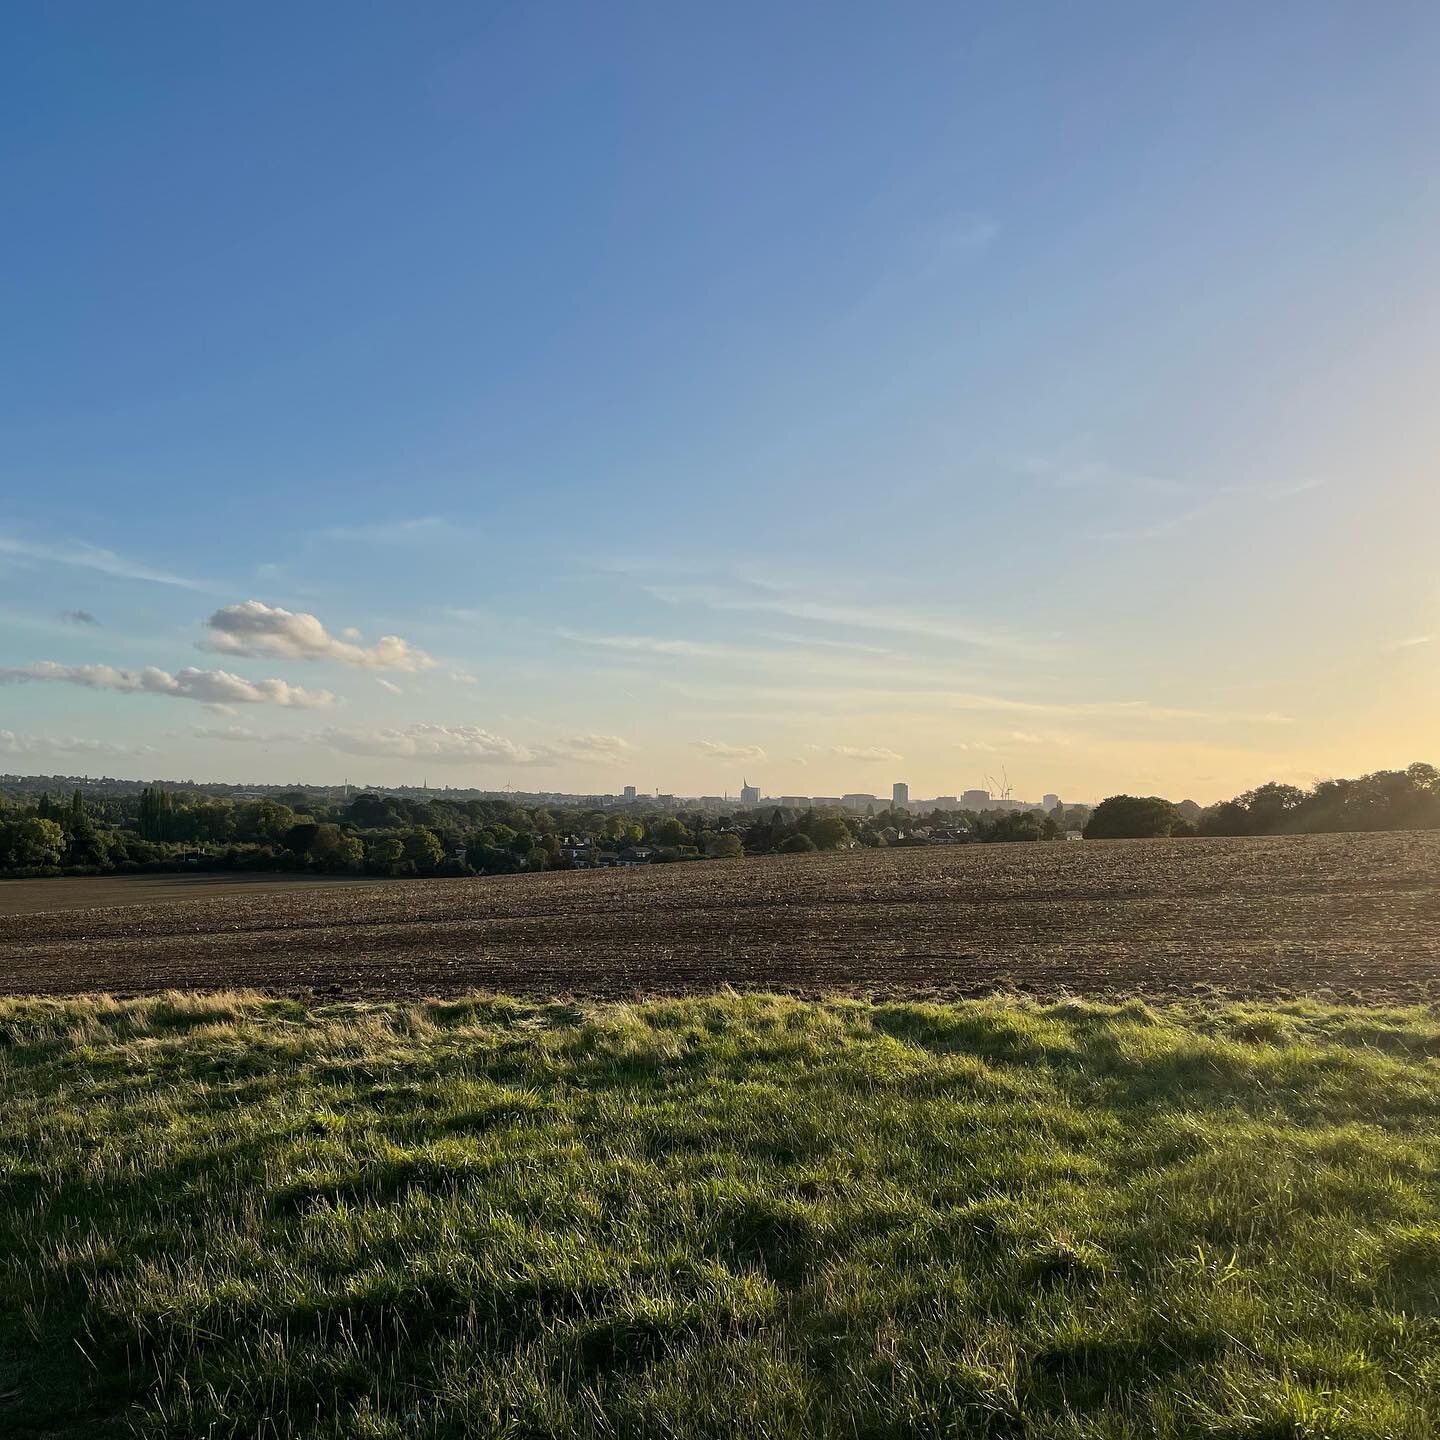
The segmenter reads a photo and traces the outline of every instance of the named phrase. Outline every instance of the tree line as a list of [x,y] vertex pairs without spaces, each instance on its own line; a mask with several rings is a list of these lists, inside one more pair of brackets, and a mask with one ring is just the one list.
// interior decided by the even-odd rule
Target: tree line
[[1083,806],[1040,812],[932,812],[927,815],[874,807],[863,816],[831,810],[779,808],[721,814],[710,811],[650,812],[641,807],[594,809],[518,805],[499,799],[415,798],[366,792],[339,799],[298,791],[242,801],[154,784],[135,794],[55,798],[45,792],[0,805],[0,874],[90,874],[161,870],[288,870],[387,876],[501,874],[609,863],[668,863],[873,847],[1055,839],[1085,822]]
[[1308,789],[1272,781],[1202,810],[1189,801],[1180,807],[1159,797],[1113,796],[1099,803],[1084,829],[1086,839],[1199,835],[1210,836],[1271,835],[1440,828],[1440,770],[1419,761],[1402,770],[1381,770],[1352,779],[1324,779]]
[[299,790],[247,801],[155,785],[135,794],[53,797],[45,792],[0,805],[0,875],[124,873],[145,870],[287,870],[384,876],[502,874],[631,861],[662,863],[874,847],[1053,840],[1080,829],[1087,839],[1203,835],[1266,835],[1345,831],[1440,828],[1440,771],[1419,762],[1403,769],[1319,782],[1308,790],[1274,781],[1207,808],[1157,797],[1111,796],[1090,812],[1080,805],[1042,811],[933,811],[925,815],[887,808],[860,815],[832,810],[647,811],[642,807],[595,809],[517,805],[501,799],[416,798],[368,792],[338,799]]

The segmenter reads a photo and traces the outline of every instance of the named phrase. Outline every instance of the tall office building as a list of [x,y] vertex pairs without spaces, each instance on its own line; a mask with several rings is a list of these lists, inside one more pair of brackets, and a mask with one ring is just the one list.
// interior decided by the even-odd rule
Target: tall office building
[[1053,810],[1061,804],[1058,795],[1052,794],[1044,794],[1042,801],[1042,807],[1044,811],[1048,812]]
[[623,790],[623,799],[628,802],[633,802],[637,797],[637,787],[633,785],[626,785]]
[[892,808],[908,808],[909,802],[909,788],[906,782],[895,782],[892,787]]
[[760,803],[761,796],[760,787],[751,786],[747,781],[741,786],[740,799],[742,804],[753,805]]
[[989,808],[991,803],[990,793],[986,790],[973,789],[965,791],[961,798],[961,805],[963,809],[977,811]]

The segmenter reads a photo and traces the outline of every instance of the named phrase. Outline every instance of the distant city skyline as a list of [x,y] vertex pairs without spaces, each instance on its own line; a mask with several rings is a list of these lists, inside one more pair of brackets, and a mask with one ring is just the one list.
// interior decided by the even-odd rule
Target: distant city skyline
[[670,809],[686,807],[752,809],[843,808],[863,813],[867,810],[908,809],[913,815],[939,810],[1052,810],[1057,806],[1091,808],[1093,799],[1065,801],[1055,794],[1046,794],[1040,802],[1011,796],[992,796],[988,791],[969,790],[960,795],[939,795],[898,798],[897,792],[908,787],[895,785],[889,798],[869,792],[847,792],[839,795],[797,793],[765,794],[758,787],[742,786],[740,794],[648,791],[630,783],[610,792],[575,792],[427,783],[392,785],[348,778],[336,785],[299,780],[231,782],[198,777],[164,776],[121,777],[80,774],[47,776],[42,773],[0,772],[0,783],[24,782],[27,792],[50,780],[58,791],[71,783],[80,791],[114,785],[136,787],[151,785],[223,790],[237,800],[285,790],[353,795],[372,790],[441,796],[481,794],[528,804],[548,803]]
[[1065,800],[1049,791],[1038,800],[976,788],[957,793],[911,794],[907,782],[892,782],[889,796],[876,792],[844,791],[836,794],[778,790],[771,792],[743,781],[736,792],[725,786],[721,790],[688,792],[628,783],[609,791],[572,791],[513,786],[466,785],[451,777],[433,786],[425,776],[417,783],[392,783],[348,776],[338,782],[319,782],[293,777],[288,780],[231,780],[214,777],[148,774],[114,775],[85,772],[30,771],[0,771],[0,779],[39,779],[48,774],[59,781],[174,784],[231,786],[262,785],[269,790],[290,785],[303,789],[334,790],[356,793],[369,789],[417,790],[439,794],[454,791],[474,791],[497,795],[554,796],[579,803],[600,798],[615,804],[643,804],[647,802],[729,804],[739,807],[774,805],[792,808],[798,804],[837,804],[854,808],[910,808],[916,811],[932,809],[1035,808],[1048,811],[1058,804],[1091,806],[1093,799]]
[[0,769],[337,782],[363,766],[374,781],[609,792],[648,778],[696,795],[745,779],[769,792],[960,794],[1007,770],[1018,794],[1156,794],[1211,803],[1271,779],[1301,783],[1435,758],[1440,692],[1439,486],[1440,235],[1440,7],[1410,4],[933,7],[474,7],[297,7],[21,5],[8,18],[0,87],[9,224],[0,229],[0,301],[8,360],[0,410]]

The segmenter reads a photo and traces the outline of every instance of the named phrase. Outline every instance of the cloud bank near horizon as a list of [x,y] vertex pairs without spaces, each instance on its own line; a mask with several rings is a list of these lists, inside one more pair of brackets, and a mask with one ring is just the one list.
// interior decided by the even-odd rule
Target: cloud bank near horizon
[[405,727],[377,728],[330,727],[318,737],[334,749],[352,755],[391,759],[415,759],[445,764],[501,764],[536,767],[587,761],[612,762],[628,756],[632,747],[621,736],[593,734],[525,745],[478,726],[421,723]]

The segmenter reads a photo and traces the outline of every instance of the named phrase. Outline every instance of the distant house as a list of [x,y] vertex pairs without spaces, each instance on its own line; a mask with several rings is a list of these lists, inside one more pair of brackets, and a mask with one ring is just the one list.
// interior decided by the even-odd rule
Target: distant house
[[614,862],[621,867],[629,867],[648,864],[652,861],[652,850],[647,847],[630,847],[618,853]]
[[932,845],[952,845],[966,843],[969,837],[967,831],[954,829],[932,829],[928,836],[928,843]]
[[1082,841],[1084,837],[1082,830],[1066,830],[1064,838],[1068,841]]

